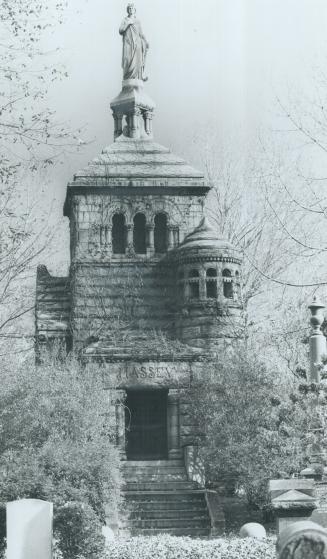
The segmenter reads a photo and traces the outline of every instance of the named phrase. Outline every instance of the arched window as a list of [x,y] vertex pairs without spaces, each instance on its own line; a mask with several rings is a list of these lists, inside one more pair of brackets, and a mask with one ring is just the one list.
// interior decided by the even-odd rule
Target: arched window
[[199,283],[199,274],[198,270],[194,269],[189,272],[188,276],[189,282],[188,280],[189,290],[189,295],[192,299],[193,298],[199,299],[200,294]]
[[112,249],[114,254],[124,254],[126,247],[126,235],[125,216],[119,213],[114,215],[112,221]]
[[223,279],[223,293],[225,298],[229,298],[232,299],[233,297],[233,290],[232,275],[230,270],[228,269],[224,269],[222,273]]
[[155,216],[154,223],[154,243],[155,253],[163,253],[167,251],[168,243],[167,217],[164,213],[160,213]]
[[134,218],[133,242],[135,253],[140,254],[146,254],[146,220],[145,215],[141,213],[137,213]]
[[206,294],[207,298],[217,299],[217,273],[216,269],[212,268],[208,268],[206,272]]

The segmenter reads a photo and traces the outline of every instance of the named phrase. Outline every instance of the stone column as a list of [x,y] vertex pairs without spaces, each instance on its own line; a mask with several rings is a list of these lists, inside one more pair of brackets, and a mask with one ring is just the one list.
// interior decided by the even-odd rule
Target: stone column
[[114,126],[114,138],[115,140],[118,136],[118,120],[117,115],[113,110]]
[[182,454],[180,447],[180,423],[179,418],[179,390],[175,389],[170,389],[168,395],[168,418],[167,416],[168,424],[168,458],[171,459],[181,458]]
[[322,451],[321,438],[322,440],[323,429],[319,415],[319,394],[320,372],[320,367],[323,355],[326,355],[326,339],[321,330],[321,326],[323,322],[324,318],[321,310],[325,308],[314,296],[313,302],[309,306],[311,313],[310,322],[312,327],[312,331],[309,342],[310,346],[310,381],[317,388],[316,399],[312,402],[311,415],[311,442],[308,447],[307,452],[309,459],[309,463],[308,467],[301,471],[301,475],[306,478],[321,479],[324,468],[324,459]]
[[108,247],[111,247],[112,243],[112,228],[111,226],[107,226],[106,229],[106,245],[108,245]]
[[321,326],[323,322],[324,318],[322,311],[325,307],[314,297],[313,302],[309,306],[311,313],[310,321],[312,328],[312,332],[310,338],[310,381],[320,383],[320,376],[319,365],[321,362],[323,355],[326,355],[326,339],[321,330]]
[[174,246],[174,229],[171,227],[169,227],[168,230],[168,249],[172,249]]
[[137,108],[135,109],[129,113],[129,119],[128,117],[129,123],[129,135],[130,137],[135,139],[139,138],[140,134],[139,127],[139,118],[141,114],[141,110]]
[[128,224],[127,226],[126,224],[127,238],[127,247],[128,251],[134,250],[133,249],[133,226],[132,224]]
[[178,245],[179,243],[179,229],[178,227],[174,227],[173,230],[173,241],[174,247]]
[[200,277],[199,278],[199,296],[200,300],[202,300],[206,299],[206,270],[202,269],[199,272]]
[[145,111],[144,115],[145,129],[147,135],[151,137],[152,135],[152,123],[153,113],[150,111]]
[[124,461],[126,458],[126,451],[125,428],[125,412],[124,403],[126,396],[125,390],[117,390],[116,393],[115,414],[116,418],[116,441],[121,453],[121,457]]
[[147,225],[147,252],[148,250],[150,254],[153,254],[154,252],[154,226],[152,225]]

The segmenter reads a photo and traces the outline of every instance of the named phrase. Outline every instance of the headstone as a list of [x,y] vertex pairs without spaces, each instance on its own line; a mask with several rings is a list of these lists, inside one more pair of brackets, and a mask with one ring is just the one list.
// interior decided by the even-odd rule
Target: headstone
[[240,530],[240,536],[241,538],[245,538],[249,537],[254,538],[261,540],[266,538],[266,532],[265,528],[261,524],[252,522],[253,523],[247,523],[242,526]]
[[105,540],[105,544],[106,546],[110,546],[111,542],[115,539],[115,536],[113,530],[108,526],[104,525],[103,527],[102,525],[102,535],[104,536]]
[[299,521],[289,526],[279,534],[276,546],[278,559],[327,559],[327,531],[322,527],[310,521]]
[[7,503],[7,559],[52,559],[52,535],[53,507],[52,503],[35,499],[23,499]]
[[269,489],[271,500],[271,504],[276,516],[277,528],[277,533],[281,533],[286,527],[298,521],[303,521],[309,519],[313,511],[316,507],[315,488],[313,480],[293,479],[282,479],[280,480],[271,480],[269,484]]

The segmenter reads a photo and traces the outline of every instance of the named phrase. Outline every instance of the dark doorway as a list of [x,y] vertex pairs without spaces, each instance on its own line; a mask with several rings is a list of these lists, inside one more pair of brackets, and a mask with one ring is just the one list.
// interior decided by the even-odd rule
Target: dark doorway
[[168,392],[165,390],[148,390],[146,391],[132,390],[127,392],[126,409],[125,413],[126,437],[126,451],[128,460],[163,460],[168,458],[167,437],[167,396]]

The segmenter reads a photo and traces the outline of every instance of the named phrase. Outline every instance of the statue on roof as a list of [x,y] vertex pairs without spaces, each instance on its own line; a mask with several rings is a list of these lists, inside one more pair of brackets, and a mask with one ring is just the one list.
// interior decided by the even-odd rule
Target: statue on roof
[[124,80],[135,79],[146,81],[147,79],[144,72],[145,68],[146,55],[149,48],[149,44],[144,35],[139,20],[135,17],[136,11],[134,4],[130,3],[127,7],[127,15],[122,22],[119,31],[123,38],[123,49],[122,58],[123,78]]

